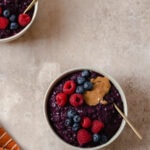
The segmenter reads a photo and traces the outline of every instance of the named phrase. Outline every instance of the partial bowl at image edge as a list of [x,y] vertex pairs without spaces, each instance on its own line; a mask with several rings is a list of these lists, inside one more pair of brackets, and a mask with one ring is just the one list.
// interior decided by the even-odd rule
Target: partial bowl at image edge
[[55,137],[65,145],[68,147],[78,150],[80,149],[81,150],[97,150],[103,148],[107,146],[116,140],[119,136],[123,130],[126,124],[125,120],[122,120],[121,124],[118,130],[112,138],[107,142],[106,143],[99,146],[87,148],[85,148],[74,146],[70,144],[69,144],[63,140],[56,134],[51,125],[49,122],[47,111],[47,104],[49,97],[51,91],[56,84],[57,83],[67,75],[74,72],[84,70],[89,70],[97,72],[101,74],[106,77],[112,82],[119,92],[123,103],[124,114],[127,116],[128,114],[128,110],[126,98],[124,93],[121,87],[118,83],[113,77],[101,70],[99,70],[91,68],[77,68],[69,70],[68,70],[62,73],[53,80],[49,86],[46,92],[44,99],[44,113],[45,119],[47,123],[48,126],[52,132]]
[[7,38],[0,39],[0,43],[3,43],[12,41],[17,39],[23,35],[23,33],[24,35],[26,31],[30,28],[34,21],[36,17],[38,9],[38,1],[34,4],[33,8],[34,6],[34,10],[32,18],[29,24],[26,26],[19,32],[14,35]]

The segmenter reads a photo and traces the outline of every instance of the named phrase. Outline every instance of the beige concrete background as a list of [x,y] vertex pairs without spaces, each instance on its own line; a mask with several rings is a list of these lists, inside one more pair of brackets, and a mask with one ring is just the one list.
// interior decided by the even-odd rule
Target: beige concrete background
[[130,128],[126,126],[123,132],[118,139],[104,150],[150,150],[150,140],[150,0],[63,0],[40,0],[38,15],[35,22],[27,33],[19,39],[9,43],[0,44],[0,122],[18,142],[21,146],[23,150],[70,150],[61,144],[51,133],[44,119],[43,110],[44,95],[48,86],[55,77],[65,70],[77,67],[89,66],[94,68],[101,69],[110,74],[119,82],[123,89],[127,98],[129,110],[129,118],[143,136],[143,140],[140,142]]

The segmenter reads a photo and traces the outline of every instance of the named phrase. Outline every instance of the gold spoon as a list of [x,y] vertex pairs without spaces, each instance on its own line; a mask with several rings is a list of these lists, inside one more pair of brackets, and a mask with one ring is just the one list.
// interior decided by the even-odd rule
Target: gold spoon
[[113,104],[115,108],[118,112],[123,118],[131,128],[140,140],[142,140],[142,136],[140,134],[136,129],[127,118],[119,108],[114,102]]
[[[117,111],[122,117],[131,128],[140,140],[142,140],[142,136],[140,134],[136,129],[131,123],[128,119],[123,113],[118,106],[114,103],[113,104],[114,106]],[[105,100],[98,98],[99,103],[106,105],[107,105],[108,102]],[[104,104],[104,102],[105,102],[105,103]]]
[[23,13],[24,14],[28,11],[33,7],[37,0],[33,0],[30,4],[25,10]]

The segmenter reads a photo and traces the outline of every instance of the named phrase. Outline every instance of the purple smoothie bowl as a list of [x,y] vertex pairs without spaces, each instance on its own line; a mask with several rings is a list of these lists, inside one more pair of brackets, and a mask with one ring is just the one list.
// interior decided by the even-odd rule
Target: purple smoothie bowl
[[[0,13],[0,17],[4,17],[8,19],[9,21],[9,23],[6,29],[0,29],[0,42],[8,42],[16,39],[23,35],[30,27],[34,21],[37,13],[38,7],[38,0],[31,9],[27,12],[25,13],[27,14],[31,17],[31,21],[25,26],[24,27],[20,26],[17,20],[20,13],[21,15],[28,6],[29,6],[32,1],[33,0],[0,0],[0,7],[1,7],[3,11],[1,15]],[[17,29],[10,29],[10,25],[12,22],[16,22],[18,25]],[[8,10],[10,11],[10,15],[8,18],[4,16],[4,10]],[[15,15],[16,17],[15,21],[10,21],[10,16],[16,14]]]
[[[126,123],[122,118],[118,112],[116,110],[113,105],[115,102],[118,106],[124,113],[127,117],[127,112],[128,112],[126,99],[122,89],[121,88],[117,82],[109,75],[102,71],[96,70],[97,69],[82,68],[78,68],[80,69],[75,69],[64,72],[51,83],[46,93],[44,104],[44,112],[46,120],[55,137],[57,137],[61,142],[70,147],[77,149],[84,149],[93,150],[100,149],[110,144],[111,143],[120,135],[123,130]],[[63,107],[58,106],[56,102],[56,96],[59,92],[63,92],[62,91],[63,86],[66,81],[71,80],[76,82],[77,79],[81,74],[83,70],[88,70],[90,73],[90,78],[96,78],[97,76],[106,77],[108,78],[111,84],[111,87],[109,91],[104,97],[104,98],[108,100],[108,104],[106,105],[98,104],[94,106],[90,106],[86,104],[84,104],[81,106],[74,108],[69,104],[68,104]],[[81,146],[78,142],[77,139],[77,132],[73,131],[70,127],[66,127],[64,122],[66,118],[67,111],[71,109],[74,109],[81,117],[86,116],[90,117],[90,119],[95,120],[93,119],[101,120],[104,122],[105,126],[103,130],[102,131],[101,136],[104,135],[107,137],[107,140],[104,142],[101,141],[96,143],[92,141],[87,144]]]

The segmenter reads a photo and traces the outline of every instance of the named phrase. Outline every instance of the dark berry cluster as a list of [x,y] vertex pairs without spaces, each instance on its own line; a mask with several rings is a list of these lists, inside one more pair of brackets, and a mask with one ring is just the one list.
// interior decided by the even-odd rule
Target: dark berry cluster
[[7,28],[11,30],[15,30],[18,29],[19,25],[20,26],[24,27],[25,26],[31,21],[31,17],[29,15],[25,14],[20,14],[18,15],[11,12],[12,11],[8,9],[4,9],[4,11],[1,6],[0,9],[0,29],[5,29]]
[[67,111],[67,119],[65,121],[65,125],[66,127],[71,126],[73,131],[78,131],[80,127],[81,117],[79,115],[75,110],[71,109]]
[[84,70],[83,72],[82,70],[81,76],[77,77],[77,82],[76,93],[82,94],[87,90],[91,90],[93,88],[93,84],[89,81],[90,73],[88,70]]
[[23,13],[25,10],[29,5],[32,1],[33,0],[2,0],[4,1],[0,1],[0,39],[6,38],[14,35],[21,31],[21,30],[31,22],[31,19],[33,15],[34,7],[25,14]]
[[88,143],[92,141],[95,143],[99,143],[102,144],[106,142],[108,140],[106,135],[102,134],[101,133],[101,132],[104,127],[104,123],[102,121],[96,120],[92,120],[88,117],[86,116],[82,117],[73,109],[69,109],[66,115],[65,126],[69,128],[71,127],[72,131],[77,132],[77,140],[78,142],[81,146]]

